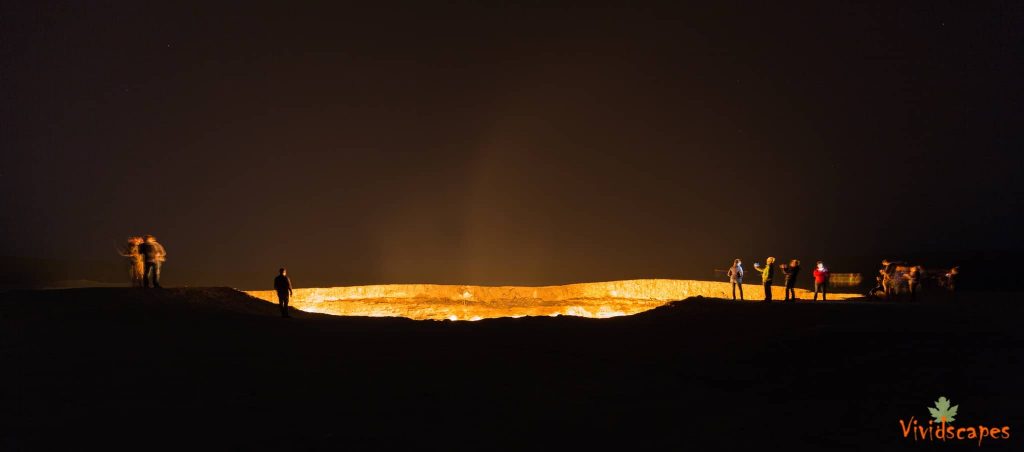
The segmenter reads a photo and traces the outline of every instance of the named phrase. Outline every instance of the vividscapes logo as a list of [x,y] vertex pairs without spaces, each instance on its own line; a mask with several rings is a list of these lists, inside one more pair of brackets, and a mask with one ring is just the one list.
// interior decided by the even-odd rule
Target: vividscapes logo
[[984,440],[1010,440],[1010,427],[1005,425],[1001,426],[989,426],[981,425],[973,426],[951,425],[956,421],[959,405],[951,405],[951,401],[945,397],[940,397],[935,403],[935,407],[928,407],[932,419],[928,420],[926,425],[912,416],[909,421],[899,420],[902,434],[904,438],[913,437],[914,441],[976,441],[980,447]]

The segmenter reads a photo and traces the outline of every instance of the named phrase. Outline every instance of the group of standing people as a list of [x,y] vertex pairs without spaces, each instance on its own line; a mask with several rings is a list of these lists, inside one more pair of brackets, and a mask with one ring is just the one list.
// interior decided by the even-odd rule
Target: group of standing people
[[140,237],[129,237],[125,247],[119,250],[119,254],[127,258],[130,264],[129,275],[133,287],[152,288],[162,288],[159,282],[162,264],[166,259],[166,251],[153,235],[147,235]]
[[[796,301],[795,285],[801,270],[800,261],[794,258],[787,264],[779,264],[779,268],[785,275],[784,283],[785,291],[784,301]],[[772,289],[775,273],[775,257],[767,257],[765,267],[760,267],[758,262],[754,262],[754,269],[760,274],[764,288],[764,299],[767,303],[772,301]],[[820,292],[823,301],[827,301],[827,292],[830,273],[822,261],[818,261],[813,272],[814,282],[814,300],[816,301]],[[744,270],[742,266],[742,260],[736,258],[727,273],[732,287],[732,298],[736,301],[736,293],[738,288],[740,300],[744,300],[743,289]]]
[[933,279],[937,286],[951,292],[955,292],[959,273],[959,266],[954,266],[946,272],[932,276],[928,274],[922,265],[913,265],[902,262],[884,259],[876,277],[876,286],[867,292],[869,298],[883,297],[887,300],[892,300],[902,292],[909,294],[911,300],[916,300],[921,293],[926,281]]

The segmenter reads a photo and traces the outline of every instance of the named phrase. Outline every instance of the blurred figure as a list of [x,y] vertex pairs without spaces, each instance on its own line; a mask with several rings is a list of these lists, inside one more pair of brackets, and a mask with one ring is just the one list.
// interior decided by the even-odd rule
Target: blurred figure
[[880,275],[882,278],[882,284],[886,300],[891,300],[896,293],[899,282],[896,277],[896,263],[892,262],[885,258],[881,263],[882,267],[879,271]]
[[916,300],[916,295],[920,292],[921,284],[925,275],[923,267],[914,265],[906,276],[908,285],[908,289],[912,300]]
[[956,282],[959,272],[959,267],[954,265],[948,272],[944,274],[940,282],[944,288],[951,292],[955,293],[956,289]]
[[774,267],[775,257],[768,257],[766,260],[766,266],[761,269],[756,261],[754,265],[755,269],[761,273],[762,280],[765,292],[765,297],[764,299],[767,303],[772,301],[772,296],[771,287],[773,282],[774,272]]
[[119,254],[124,257],[128,258],[129,262],[129,275],[132,287],[142,287],[144,271],[144,264],[143,257],[140,251],[140,246],[143,242],[142,237],[129,237],[124,248],[118,250]]
[[738,287],[740,295],[740,300],[744,300],[743,291],[743,277],[744,273],[741,259],[736,258],[732,266],[728,271],[729,278],[732,289],[732,296],[733,300],[736,300],[736,293]]
[[151,235],[146,235],[142,244],[140,245],[139,250],[144,260],[143,287],[148,288],[151,283],[153,288],[162,288],[159,282],[162,264],[166,259],[166,252],[163,246],[157,242],[155,237]]
[[274,280],[274,289],[276,290],[281,311],[282,318],[289,318],[290,316],[288,308],[288,304],[290,297],[292,294],[292,285],[290,280],[287,276],[287,272],[286,268],[279,268],[279,275]]
[[780,269],[784,272],[785,277],[784,282],[785,293],[784,297],[784,301],[796,301],[795,290],[795,284],[800,271],[800,262],[796,259],[792,259],[788,265],[784,264],[780,265]]
[[818,261],[813,272],[814,282],[814,295],[813,300],[816,301],[819,293],[820,292],[822,296],[822,301],[827,301],[827,291],[830,273],[823,263],[822,261]]
[[866,293],[867,298],[879,298],[884,295],[885,290],[884,287],[883,277],[881,276],[881,272],[879,272],[879,275],[875,277],[876,281],[876,285]]

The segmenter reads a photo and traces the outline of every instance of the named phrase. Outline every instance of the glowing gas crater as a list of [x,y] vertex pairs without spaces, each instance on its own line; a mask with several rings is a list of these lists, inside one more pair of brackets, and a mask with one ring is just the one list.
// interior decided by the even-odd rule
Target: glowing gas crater
[[[671,301],[697,296],[720,298],[732,298],[729,283],[689,280],[645,279],[538,287],[405,284],[295,289],[290,305],[304,311],[348,316],[403,317],[420,320],[477,320],[489,318],[507,317],[568,315],[596,318],[604,318],[634,314],[652,309]],[[763,288],[759,285],[745,285],[744,290],[748,298],[754,297],[757,302],[763,297]],[[246,291],[249,295],[277,303],[275,291]],[[860,296],[853,294],[829,294],[829,299],[841,300]],[[811,292],[797,289],[798,298],[811,299]],[[774,287],[773,297],[783,299],[783,287]]]

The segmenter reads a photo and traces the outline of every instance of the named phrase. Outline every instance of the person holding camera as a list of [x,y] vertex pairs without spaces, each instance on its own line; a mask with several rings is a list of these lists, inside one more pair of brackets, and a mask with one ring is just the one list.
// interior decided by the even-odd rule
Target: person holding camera
[[759,264],[755,262],[754,267],[761,275],[766,297],[763,299],[767,302],[772,302],[772,294],[771,287],[773,282],[774,272],[774,267],[775,257],[767,257],[765,267],[759,267]]

